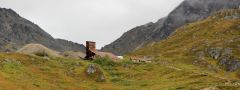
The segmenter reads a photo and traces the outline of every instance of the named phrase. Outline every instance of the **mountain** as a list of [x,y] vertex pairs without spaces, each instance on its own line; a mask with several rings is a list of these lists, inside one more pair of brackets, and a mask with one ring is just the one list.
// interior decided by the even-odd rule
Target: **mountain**
[[[17,53],[0,53],[0,89],[7,90],[88,90],[155,90],[240,90],[240,42],[240,10],[224,10],[226,11],[219,12],[203,20],[185,25],[177,30],[166,39],[155,43],[149,44],[129,54],[127,54],[124,60],[114,61],[109,59],[108,57],[104,58],[97,58],[92,61],[78,59],[64,58],[57,58],[51,57],[47,58],[21,54]],[[36,46],[39,47],[46,51],[46,53],[55,53],[41,45],[36,45],[30,44],[20,51],[31,53],[42,51],[41,49],[34,50]],[[148,57],[151,62],[147,63],[141,62],[137,62],[131,61],[132,57]],[[80,55],[75,52],[67,52],[63,55],[74,57]]]
[[[52,50],[50,50],[43,46],[38,44],[31,44],[24,47],[20,51],[28,53],[37,53],[38,56],[21,54],[22,53],[0,53],[0,89],[5,90],[139,90],[216,90],[240,90],[240,42],[240,10],[223,10],[225,11],[218,12],[211,16],[203,20],[185,25],[178,29],[166,39],[155,43],[150,44],[126,55],[125,60],[114,61],[107,57],[101,58],[96,57],[96,59],[92,61],[77,59],[57,57],[59,58],[49,57],[37,57],[44,55],[50,55],[50,53],[56,53]],[[151,62],[146,63],[142,62],[134,62],[131,57],[141,57],[149,59]],[[63,55],[74,57],[79,55],[79,53],[73,52],[65,52]],[[39,54],[38,52],[43,50],[46,54]],[[36,47],[41,49],[35,49]],[[152,24],[150,23],[145,26]]]
[[178,28],[189,23],[198,21],[204,19],[209,16],[213,13],[220,10],[226,9],[230,9],[239,8],[240,2],[239,0],[185,0],[175,9],[166,17],[162,19],[155,23],[150,23],[146,25],[139,26],[125,33],[118,39],[112,43],[102,48],[103,51],[106,51],[111,52],[118,55],[123,55],[130,52],[135,50],[147,44],[162,40],[166,38],[173,32]]
[[130,52],[136,49],[141,47],[147,43],[149,42],[147,41],[152,39],[153,38],[149,36],[152,36],[156,31],[155,27],[162,27],[163,23],[165,20],[165,18],[164,18],[162,19],[161,19],[156,23],[151,22],[141,26],[139,26],[125,33],[121,36],[122,37],[118,39],[112,43],[102,48],[102,51],[106,51],[111,52],[117,55],[122,55],[128,52]]
[[[204,20],[186,25],[178,29],[170,36],[166,39],[156,43],[148,45],[144,47],[129,54],[131,56],[139,55],[144,56],[151,56],[157,58],[157,60],[170,60],[181,63],[186,63],[191,65],[202,66],[203,68],[207,68],[216,72],[221,73],[220,69],[230,72],[234,72],[240,70],[240,32],[240,10],[225,10],[220,12],[219,12],[212,16]],[[238,72],[236,76],[240,75]]]
[[60,39],[56,39],[54,38],[49,34],[43,30],[38,26],[30,21],[29,21],[24,18],[20,16],[14,11],[10,9],[0,8],[0,51],[15,51],[27,44],[34,43],[41,44],[47,47],[57,51],[66,51],[77,50],[84,51],[85,49],[84,45],[80,44],[65,40]]

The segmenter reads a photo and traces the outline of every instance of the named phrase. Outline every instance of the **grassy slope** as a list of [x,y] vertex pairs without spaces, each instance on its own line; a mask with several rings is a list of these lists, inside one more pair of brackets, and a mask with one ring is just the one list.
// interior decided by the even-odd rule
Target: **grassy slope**
[[[1,65],[0,72],[0,90],[2,89],[13,90],[30,90],[34,89],[51,90],[59,90],[64,89],[73,90],[86,89],[90,88],[92,89],[97,88],[97,87],[101,89],[108,88],[113,88],[114,90],[114,87],[109,87],[112,85],[108,83],[97,83],[86,76],[85,72],[86,68],[89,63],[90,62],[85,62],[81,60],[58,58],[45,59],[40,57],[26,55],[18,54],[7,54],[1,53],[0,56],[0,67]],[[98,86],[100,85],[101,87]]]
[[[217,46],[224,47],[229,47],[234,49],[233,51],[236,56],[240,56],[239,49],[238,50],[239,46],[240,39],[239,41],[240,35],[240,19],[227,19],[223,17],[230,16],[230,10],[226,11],[221,14],[220,12],[215,15],[208,18],[202,21],[201,21],[184,26],[180,28],[167,39],[160,42],[154,43],[146,46],[146,47],[136,51],[130,54],[131,55],[146,55],[163,56],[168,57],[174,55],[179,56],[179,55],[183,56],[185,55],[189,56],[194,54],[198,51],[205,51],[203,50],[209,47],[219,47]],[[240,11],[232,10],[235,11],[239,16],[240,12]]]
[[[67,59],[59,58],[52,58],[48,60],[40,57],[18,54],[7,54],[1,53],[0,56],[0,81],[0,89],[7,90],[62,90],[60,89],[69,90],[84,90],[88,89],[93,90],[136,90],[138,89],[143,90],[148,89],[153,90],[166,89],[164,90],[185,89],[200,89],[217,85],[225,85],[226,79],[223,79],[202,73],[197,72],[188,70],[184,70],[174,67],[167,67],[168,62],[162,63],[142,64],[138,64],[127,61],[121,62],[113,62],[106,59],[101,59],[91,62],[80,60]],[[85,73],[85,69],[89,63],[94,63],[99,65],[107,78],[107,82],[97,82],[88,77]]]
[[212,76],[217,77],[228,80],[234,80],[238,81],[239,79],[238,80],[239,75],[234,72],[226,72],[219,68],[222,68],[217,65],[218,61],[214,60],[207,55],[205,55],[205,59],[201,63],[197,65],[193,65],[194,61],[196,61],[198,57],[197,58],[197,53],[201,51],[206,52],[207,49],[212,47],[231,48],[235,57],[240,58],[240,18],[233,17],[236,16],[240,16],[240,11],[238,10],[228,10],[220,12],[219,12],[212,16],[204,20],[184,26],[180,28],[168,38],[167,39],[160,42],[150,44],[143,48],[133,52],[128,55],[131,56],[138,55],[147,56],[151,56],[155,57],[156,62],[162,62],[166,61],[171,63],[172,65],[176,67],[181,68],[186,71],[193,71],[201,73],[205,73]]
[[[240,23],[240,19],[222,19],[223,16],[217,15],[202,21],[185,26],[176,31],[177,32],[167,39],[158,43],[153,44],[128,55],[147,55],[154,56],[154,62],[149,64],[133,63],[129,61],[117,62],[113,62],[107,59],[100,59],[91,62],[82,60],[69,59],[63,58],[52,58],[48,59],[40,57],[11,53],[13,54],[0,53],[0,89],[7,90],[77,90],[147,90],[180,90],[178,89],[187,90],[194,89],[198,90],[210,87],[217,87],[221,89],[232,90],[239,89],[239,81],[234,72],[226,72],[220,69],[215,65],[216,61],[206,57],[206,63],[213,65],[214,70],[207,68],[207,66],[197,66],[192,64],[196,58],[195,53],[203,50],[207,47],[206,42],[212,46],[230,47],[234,48],[234,55],[239,56],[238,49],[235,49],[236,45],[239,45],[239,41],[232,39],[238,36],[240,32],[238,26]],[[97,82],[86,75],[85,71],[89,63],[94,63],[100,66],[106,77],[106,82]]]

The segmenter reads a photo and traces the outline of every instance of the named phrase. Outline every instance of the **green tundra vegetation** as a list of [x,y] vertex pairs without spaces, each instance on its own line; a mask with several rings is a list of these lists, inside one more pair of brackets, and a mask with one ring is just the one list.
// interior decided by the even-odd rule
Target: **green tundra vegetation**
[[[240,10],[224,10],[226,11],[219,12],[211,16],[204,20],[186,25],[180,28],[168,38],[159,42],[152,43],[140,49],[126,55],[124,60],[115,62],[107,58],[98,58],[95,60],[91,61],[76,59],[63,58],[28,55],[17,53],[0,53],[0,90],[147,90],[205,90],[210,90],[214,89],[221,90],[235,90],[240,89],[240,71],[234,67],[230,67],[225,63],[221,63],[223,54],[237,60],[240,56]],[[135,63],[127,59],[132,56],[147,56],[152,57],[152,63]],[[92,74],[89,70],[90,65],[96,70],[91,70],[96,73]],[[234,65],[238,63],[236,60],[235,63],[229,63]],[[218,50],[221,54],[218,55]],[[226,60],[232,60],[227,58],[226,58]]]

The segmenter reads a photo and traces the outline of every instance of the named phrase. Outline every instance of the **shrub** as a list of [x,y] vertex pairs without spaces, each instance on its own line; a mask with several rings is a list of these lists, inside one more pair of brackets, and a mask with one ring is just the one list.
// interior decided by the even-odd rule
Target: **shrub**
[[129,65],[133,65],[135,63],[132,61],[128,60],[124,60],[121,62],[123,65],[127,65],[125,64]]
[[4,72],[11,74],[15,74],[13,75],[17,74],[15,75],[22,73],[23,70],[24,72],[23,64],[22,66],[21,62],[13,60],[6,60],[8,61],[4,61],[2,64],[1,70]]
[[98,64],[103,67],[106,66],[116,66],[118,64],[116,63],[110,59],[106,57],[104,58],[98,58],[92,62]]
[[112,76],[111,82],[116,83],[117,82],[124,81],[122,79],[117,76],[113,77]]

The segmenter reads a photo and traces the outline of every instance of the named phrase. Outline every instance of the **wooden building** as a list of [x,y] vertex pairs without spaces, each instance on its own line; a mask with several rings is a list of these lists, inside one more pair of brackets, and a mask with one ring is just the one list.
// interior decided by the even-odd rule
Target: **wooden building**
[[93,60],[95,55],[97,55],[93,52],[96,51],[96,42],[88,41],[86,41],[86,55],[85,59],[92,60]]
[[117,57],[117,56],[111,53],[107,52],[101,52],[96,49],[96,42],[88,41],[86,41],[86,55],[85,59],[90,60],[92,60],[96,58],[97,57],[107,57],[113,60],[119,59]]

